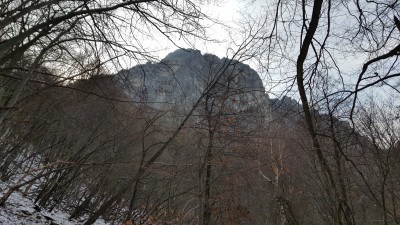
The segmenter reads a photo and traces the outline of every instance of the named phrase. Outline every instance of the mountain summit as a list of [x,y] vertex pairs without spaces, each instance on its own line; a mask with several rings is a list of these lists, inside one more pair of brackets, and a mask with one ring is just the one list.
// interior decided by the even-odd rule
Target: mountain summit
[[210,54],[201,54],[201,51],[190,49],[179,49],[167,55],[160,63],[148,63],[136,66],[128,70],[124,70],[119,72],[116,77],[117,81],[135,101],[142,101],[147,103],[153,107],[159,109],[168,109],[173,106],[177,106],[186,108],[191,107],[205,91],[209,97],[223,101],[236,110],[243,111],[253,106],[263,104],[266,108],[268,101],[268,97],[263,86],[262,81],[257,72],[245,64],[225,58],[221,59],[214,55]]

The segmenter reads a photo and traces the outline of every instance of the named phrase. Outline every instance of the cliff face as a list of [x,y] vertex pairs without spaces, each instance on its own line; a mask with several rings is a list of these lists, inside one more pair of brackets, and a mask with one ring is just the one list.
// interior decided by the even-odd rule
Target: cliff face
[[173,107],[177,107],[188,109],[192,106],[205,91],[207,91],[207,98],[217,100],[213,102],[216,104],[224,104],[236,111],[244,111],[257,106],[261,106],[266,110],[268,102],[268,97],[263,86],[262,81],[257,73],[247,65],[224,58],[221,59],[214,55],[208,54],[202,55],[200,51],[189,49],[179,49],[169,54],[159,63],[149,63],[136,66],[128,70],[120,71],[116,77],[117,81],[135,101],[141,101],[145,102],[150,106],[157,109],[167,110]]

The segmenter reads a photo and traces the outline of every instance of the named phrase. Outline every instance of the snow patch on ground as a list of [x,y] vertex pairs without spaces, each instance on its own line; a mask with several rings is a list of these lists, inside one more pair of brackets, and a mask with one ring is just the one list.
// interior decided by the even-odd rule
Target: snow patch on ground
[[[69,216],[67,213],[60,211],[54,210],[51,212],[49,212],[36,206],[32,200],[27,197],[23,196],[21,192],[15,190],[8,199],[3,207],[0,205],[0,225],[41,225],[45,224],[56,225],[80,225],[85,221],[73,220],[68,220]],[[9,185],[6,183],[0,181],[0,197],[9,189]],[[105,221],[99,219],[94,225],[109,225]]]

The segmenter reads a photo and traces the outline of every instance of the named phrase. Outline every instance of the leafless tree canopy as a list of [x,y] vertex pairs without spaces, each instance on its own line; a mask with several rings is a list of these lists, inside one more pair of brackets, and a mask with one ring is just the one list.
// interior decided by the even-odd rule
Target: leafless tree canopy
[[[268,224],[289,225],[312,224],[344,225],[369,224],[400,224],[400,64],[400,0],[292,0],[268,0],[258,11],[261,15],[242,12],[239,23],[241,31],[232,35],[231,58],[222,58],[188,49],[180,49],[174,61],[158,60],[156,51],[147,47],[146,40],[167,40],[178,47],[175,40],[213,40],[206,33],[208,22],[215,22],[202,8],[206,1],[172,0],[149,1],[109,0],[0,0],[0,173],[2,181],[10,184],[0,198],[0,207],[7,207],[7,199],[16,191],[20,191],[34,200],[37,205],[48,210],[61,209],[70,214],[70,219],[85,218],[85,224],[92,224],[101,217],[114,224]],[[257,73],[241,62],[246,61],[258,65],[266,86],[266,92]],[[160,106],[148,99],[162,99],[168,107]],[[174,93],[184,93],[182,102]],[[132,69],[124,68],[136,64]]]

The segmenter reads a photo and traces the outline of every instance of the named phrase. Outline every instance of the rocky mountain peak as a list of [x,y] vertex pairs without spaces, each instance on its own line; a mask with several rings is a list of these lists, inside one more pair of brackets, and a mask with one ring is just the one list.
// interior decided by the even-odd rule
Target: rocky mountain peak
[[170,53],[158,63],[149,63],[136,66],[128,70],[120,71],[116,76],[119,82],[133,99],[137,101],[144,101],[156,108],[161,109],[167,109],[172,106],[177,106],[185,108],[190,108],[193,104],[204,92],[208,88],[212,87],[209,93],[214,98],[229,98],[229,104],[237,110],[245,110],[256,105],[264,104],[266,106],[268,101],[268,97],[263,86],[262,81],[257,72],[245,64],[225,58],[220,58],[211,54],[201,54],[200,51],[192,49],[179,49]]

